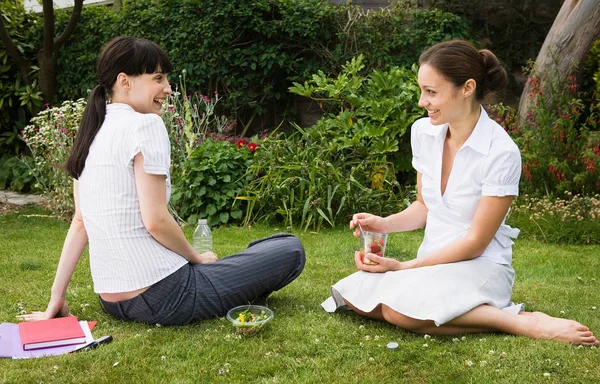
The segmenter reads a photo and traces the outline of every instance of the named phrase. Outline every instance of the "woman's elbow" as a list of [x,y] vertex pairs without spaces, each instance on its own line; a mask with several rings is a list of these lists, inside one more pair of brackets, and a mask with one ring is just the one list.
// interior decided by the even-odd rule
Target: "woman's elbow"
[[479,236],[469,236],[465,239],[469,242],[469,247],[471,251],[469,253],[472,259],[482,255],[487,248],[491,240],[487,241],[483,239]]
[[153,236],[159,233],[164,229],[165,225],[165,218],[160,215],[146,215],[148,216],[142,217],[142,221],[147,231]]

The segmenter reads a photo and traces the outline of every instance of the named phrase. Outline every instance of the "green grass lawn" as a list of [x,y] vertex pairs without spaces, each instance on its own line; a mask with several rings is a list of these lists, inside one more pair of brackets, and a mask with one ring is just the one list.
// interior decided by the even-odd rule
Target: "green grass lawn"
[[[102,311],[92,287],[87,254],[82,258],[68,290],[68,298],[72,312],[81,320],[98,320],[93,336],[112,335],[114,342],[87,352],[35,359],[18,360],[0,359],[0,383],[74,382],[79,383],[358,383],[591,383],[600,381],[600,351],[595,348],[577,348],[553,341],[540,341],[500,334],[483,334],[460,337],[427,337],[406,332],[391,325],[362,318],[348,311],[332,314],[323,311],[319,305],[328,296],[330,284],[355,271],[353,252],[358,243],[349,230],[341,228],[318,233],[296,232],[306,248],[307,260],[305,271],[296,281],[270,297],[268,304],[275,312],[275,319],[256,336],[238,336],[224,318],[178,327],[158,327],[115,320]],[[513,301],[526,302],[528,310],[541,310],[552,315],[577,319],[600,334],[600,246],[558,246],[520,240],[516,243],[514,267],[517,274]],[[35,208],[26,209],[0,217],[0,322],[16,322],[15,316],[22,310],[31,311],[45,309],[68,223],[41,216],[49,213]],[[274,227],[259,226],[251,228],[218,228],[213,233],[215,251],[223,257],[245,248],[249,241],[286,229]],[[390,234],[386,253],[391,257],[408,258],[416,253],[422,233]],[[393,340],[401,346],[394,352],[386,350],[386,344]],[[192,228],[185,228],[186,235],[191,239]]]

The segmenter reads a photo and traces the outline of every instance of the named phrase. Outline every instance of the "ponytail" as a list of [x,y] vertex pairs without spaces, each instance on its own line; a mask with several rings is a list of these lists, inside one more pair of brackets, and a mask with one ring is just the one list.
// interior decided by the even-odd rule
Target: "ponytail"
[[87,105],[84,110],[82,120],[71,151],[65,166],[66,171],[74,178],[78,179],[83,171],[90,146],[104,121],[106,112],[106,91],[104,85],[98,85],[92,91],[88,99]]

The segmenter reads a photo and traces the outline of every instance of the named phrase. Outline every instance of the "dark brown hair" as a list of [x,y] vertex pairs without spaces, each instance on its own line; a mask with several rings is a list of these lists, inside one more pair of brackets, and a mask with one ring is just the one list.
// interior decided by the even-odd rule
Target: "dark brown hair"
[[88,99],[74,143],[65,167],[68,173],[77,180],[85,168],[85,162],[91,145],[105,118],[107,98],[112,97],[112,89],[120,72],[132,76],[155,73],[158,69],[163,73],[171,72],[173,67],[165,52],[154,42],[144,39],[132,37],[116,37],[106,44],[98,57],[96,67],[99,83],[92,91]]
[[428,64],[440,72],[440,74],[453,83],[457,87],[462,86],[469,79],[475,80],[476,84],[476,91],[475,96],[478,101],[482,101],[488,93],[500,91],[506,86],[508,78],[507,73],[496,56],[490,51],[486,49],[479,50],[472,44],[466,41],[460,40],[451,40],[436,44],[422,53],[419,59],[419,65]]

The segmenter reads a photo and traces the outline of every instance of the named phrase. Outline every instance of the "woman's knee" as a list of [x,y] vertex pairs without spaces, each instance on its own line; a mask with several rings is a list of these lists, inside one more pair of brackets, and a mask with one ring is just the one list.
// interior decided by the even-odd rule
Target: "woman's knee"
[[284,253],[294,259],[296,263],[302,267],[304,266],[306,257],[304,248],[300,240],[296,236],[290,235],[288,236],[275,238],[276,241],[282,242],[282,244],[277,248],[285,250]]
[[386,321],[399,327],[412,332],[419,333],[424,329],[429,328],[432,322],[430,321],[415,319],[407,316],[395,311],[386,305],[381,305],[381,313],[385,321]]

